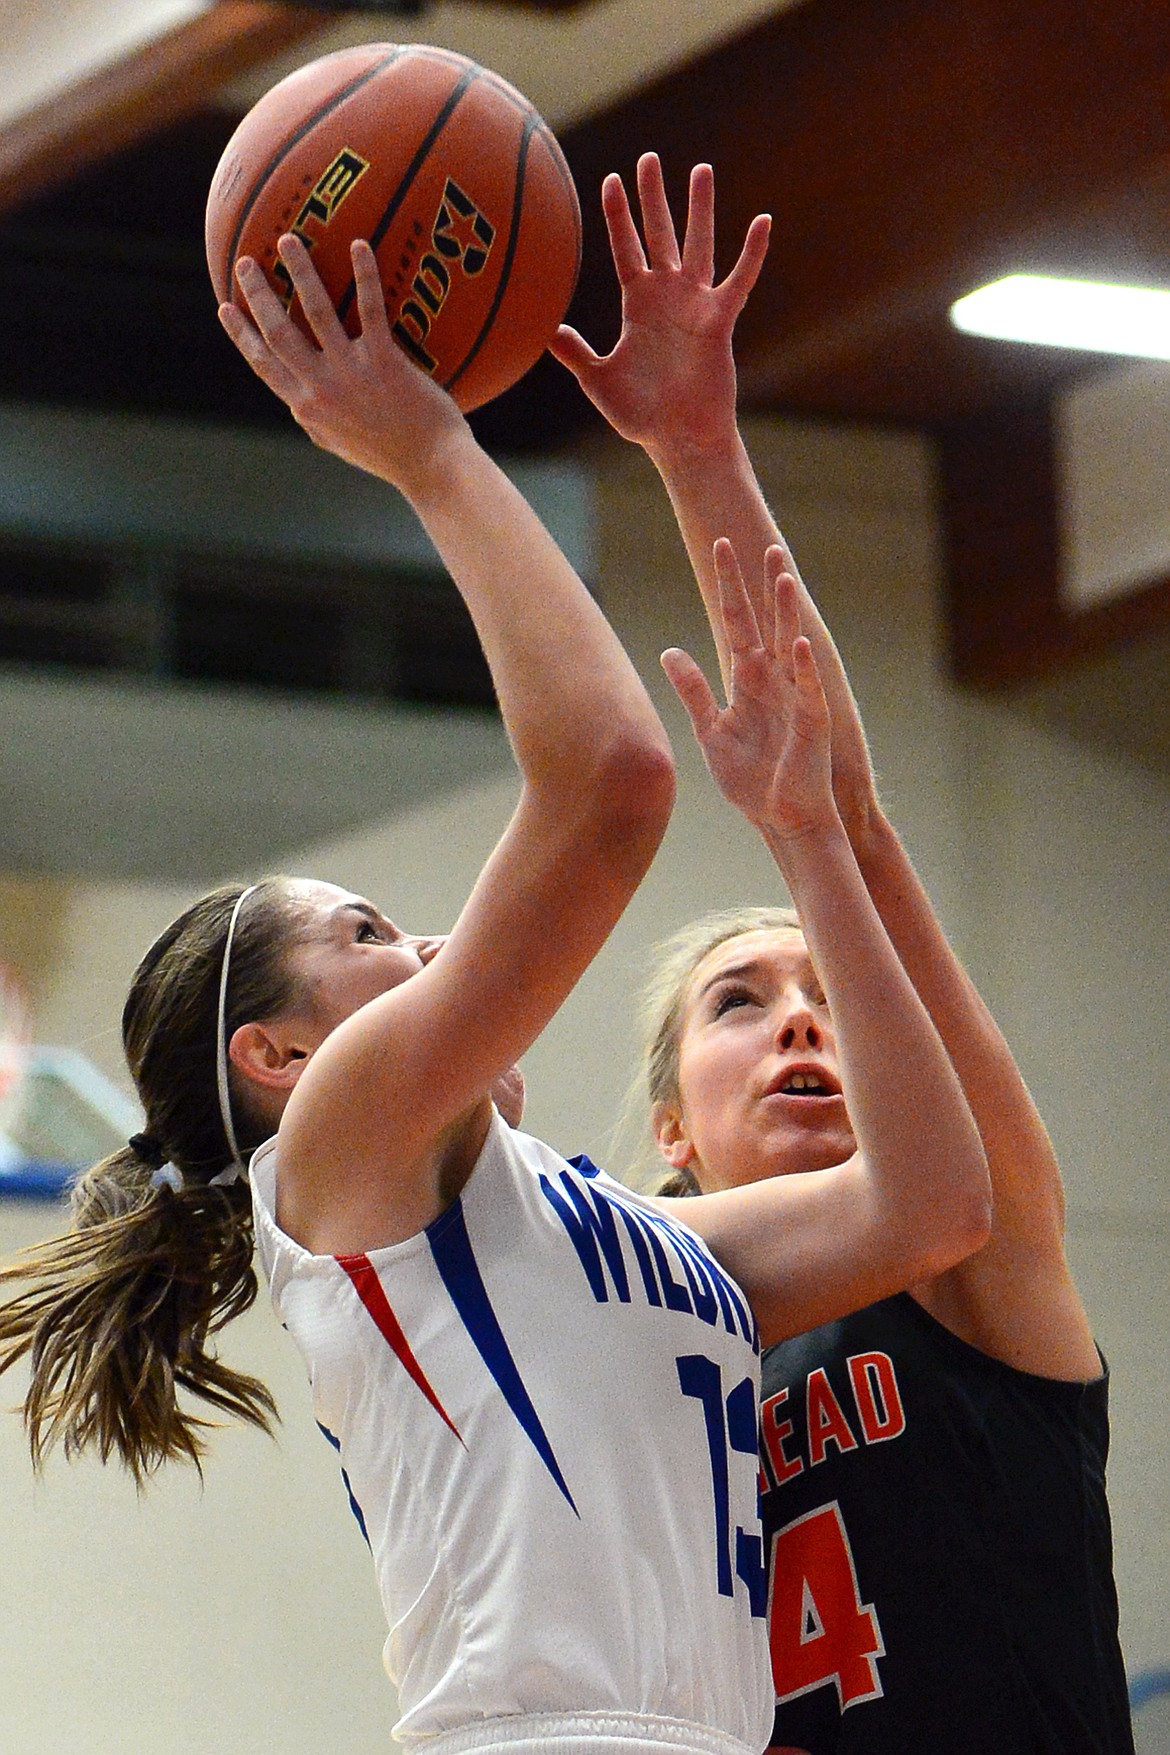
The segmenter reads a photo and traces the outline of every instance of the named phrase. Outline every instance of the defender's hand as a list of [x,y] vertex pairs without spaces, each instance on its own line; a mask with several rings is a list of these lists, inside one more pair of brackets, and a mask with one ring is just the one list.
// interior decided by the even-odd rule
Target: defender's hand
[[654,453],[678,447],[704,447],[734,438],[736,385],[731,343],[735,323],[761,271],[768,244],[770,219],[763,214],[752,221],[737,263],[722,283],[714,284],[714,180],[710,165],[696,165],[691,173],[688,218],[681,253],[667,200],[659,157],[651,152],[638,160],[637,177],[644,246],[620,177],[612,173],[603,183],[602,203],[622,298],[622,329],[614,350],[603,358],[570,326],[562,327],[549,350],[576,376],[581,387],[619,434]]
[[809,641],[800,635],[795,579],[779,568],[779,550],[770,551],[763,616],[756,618],[732,545],[723,538],[715,545],[720,617],[732,663],[727,705],[721,709],[696,662],[677,648],[663,653],[662,664],[688,715],[709,769],[724,796],[756,826],[782,843],[840,825],[832,795],[829,714]]

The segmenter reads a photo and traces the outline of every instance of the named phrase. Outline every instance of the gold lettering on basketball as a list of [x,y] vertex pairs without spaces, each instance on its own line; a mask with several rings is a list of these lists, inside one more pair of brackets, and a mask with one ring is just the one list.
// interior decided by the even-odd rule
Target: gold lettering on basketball
[[409,298],[404,301],[391,331],[407,351],[427,373],[435,372],[437,362],[423,346],[431,325],[431,315],[415,299]]
[[[451,289],[451,275],[457,267],[470,279],[480,275],[486,263],[496,236],[496,228],[452,178],[447,178],[430,234],[430,247],[421,257],[416,274],[392,324],[392,332],[409,353],[429,374],[434,372],[438,363],[424,346],[433,321],[439,316]],[[422,231],[416,220],[414,229]]]
[[485,265],[495,237],[495,227],[453,180],[448,177],[432,231],[432,242],[435,249],[449,260],[459,260],[465,274],[473,277],[479,274]]
[[[350,149],[343,149],[316,184],[306,206],[319,203],[323,210],[320,215],[324,224],[329,221],[360,178],[369,168],[369,162]],[[318,209],[314,206],[315,215]]]
[[413,291],[429,308],[437,316],[448,293],[450,282],[450,273],[435,254],[428,252],[422,259],[413,283]]
[[[360,178],[369,168],[369,162],[351,149],[342,149],[312,186],[296,217],[288,228],[311,250],[317,240],[317,233],[311,228],[327,226]],[[294,292],[290,276],[283,263],[277,260],[273,270],[281,298],[287,307],[291,302]]]

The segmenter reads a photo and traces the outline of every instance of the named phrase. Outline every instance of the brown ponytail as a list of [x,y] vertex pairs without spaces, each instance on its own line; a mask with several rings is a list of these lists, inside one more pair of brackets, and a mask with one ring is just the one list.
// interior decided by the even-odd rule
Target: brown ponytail
[[[227,885],[194,904],[149,949],[135,973],[123,1015],[123,1043],[147,1119],[146,1132],[81,1177],[72,1192],[72,1228],[60,1239],[30,1250],[0,1270],[0,1281],[24,1281],[24,1289],[0,1308],[0,1371],[28,1355],[33,1373],[23,1411],[36,1467],[59,1440],[70,1457],[92,1447],[104,1461],[116,1454],[140,1484],[166,1460],[200,1463],[208,1421],[180,1405],[180,1390],[267,1431],[277,1410],[264,1383],[223,1364],[208,1344],[211,1337],[250,1306],[256,1295],[251,1204],[246,1182],[213,1185],[210,1179],[233,1161],[215,1091],[218,988],[228,924],[241,889]],[[277,1017],[298,999],[290,953],[300,941],[300,921],[286,880],[268,878],[246,899],[232,942],[225,1037],[243,1022]],[[232,1086],[232,1110],[239,1146],[246,1156],[268,1131],[237,1084]]]

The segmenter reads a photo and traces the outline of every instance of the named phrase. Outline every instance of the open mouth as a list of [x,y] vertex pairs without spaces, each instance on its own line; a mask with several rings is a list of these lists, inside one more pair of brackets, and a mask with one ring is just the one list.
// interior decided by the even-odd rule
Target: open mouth
[[811,1071],[792,1071],[770,1085],[766,1095],[780,1095],[804,1100],[817,1099],[832,1099],[840,1096],[839,1088],[835,1084],[827,1082],[818,1073]]
[[822,1082],[813,1076],[799,1073],[793,1075],[779,1087],[780,1094],[798,1096],[823,1096],[836,1095]]

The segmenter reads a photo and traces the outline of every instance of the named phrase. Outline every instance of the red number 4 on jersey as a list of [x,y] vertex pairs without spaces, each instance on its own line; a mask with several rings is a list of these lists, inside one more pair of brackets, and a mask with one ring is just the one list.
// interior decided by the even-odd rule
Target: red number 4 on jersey
[[882,1696],[877,1660],[885,1653],[876,1611],[861,1600],[853,1557],[838,1505],[835,1501],[794,1521],[776,1533],[773,1554],[770,1636],[774,1680],[778,1702],[789,1700],[831,1682],[836,1686],[841,1708]]

